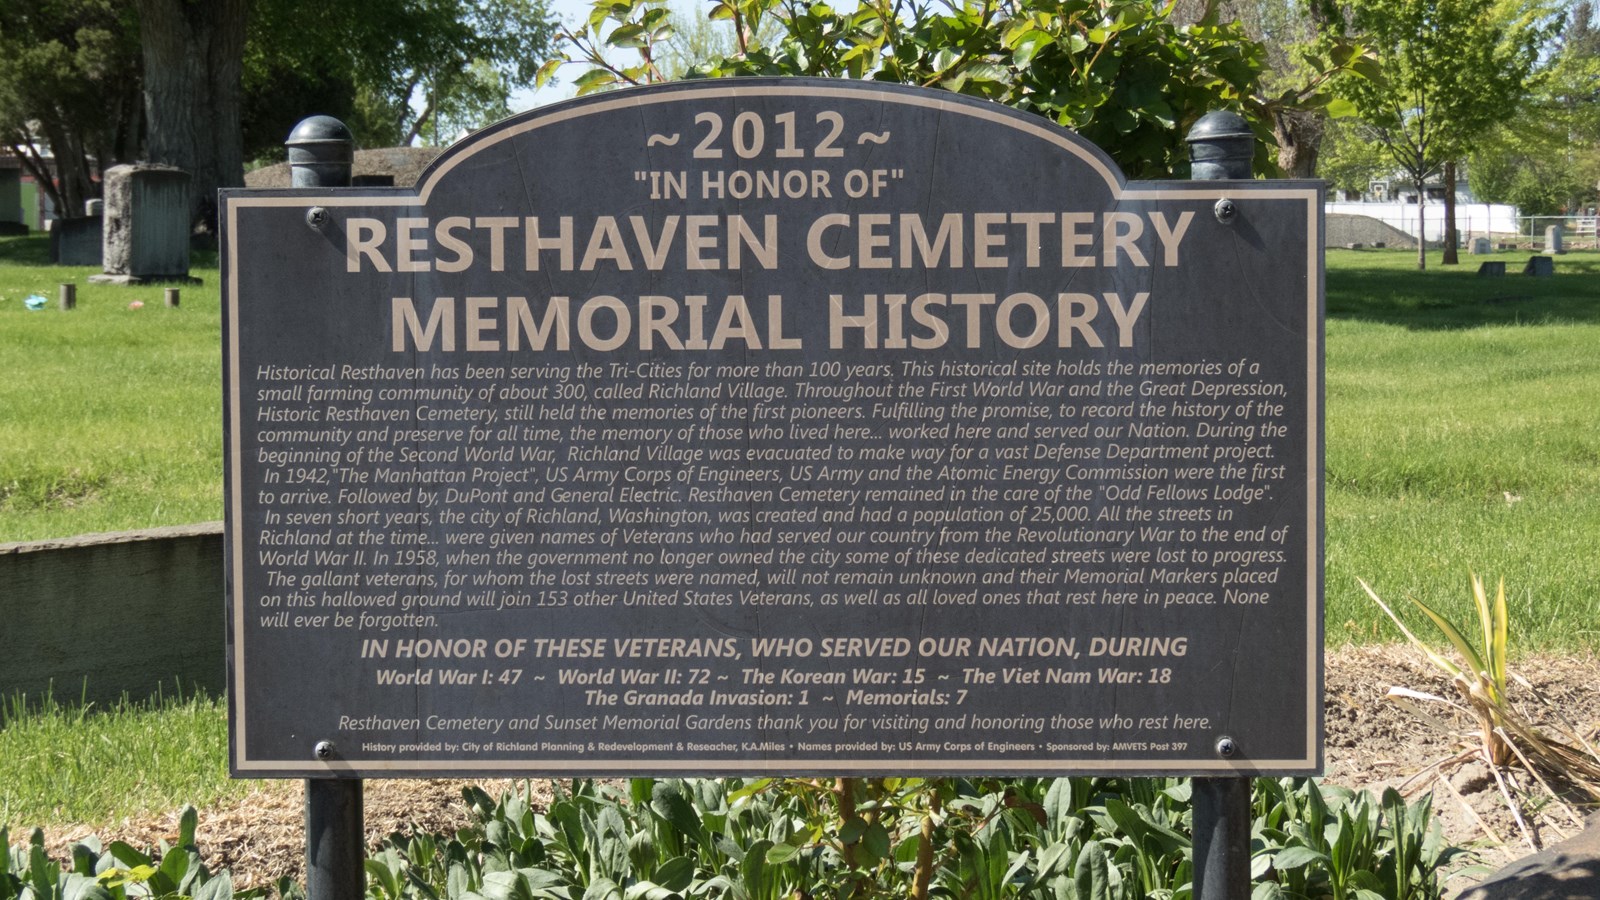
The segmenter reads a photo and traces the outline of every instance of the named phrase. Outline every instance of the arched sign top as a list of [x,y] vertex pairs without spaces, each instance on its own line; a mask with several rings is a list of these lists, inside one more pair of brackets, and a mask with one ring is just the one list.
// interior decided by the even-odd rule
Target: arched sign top
[[[1116,164],[1094,144],[1041,118],[989,102],[935,90],[861,81],[802,78],[756,78],[690,82],[618,91],[530,110],[468,136],[441,155],[418,180],[417,195],[427,205],[439,194],[460,190],[482,193],[484,180],[498,172],[521,180],[532,190],[543,180],[590,191],[606,179],[608,163],[626,164],[626,181],[642,170],[660,192],[684,188],[682,199],[725,200],[720,188],[750,192],[746,199],[837,201],[850,173],[902,182],[914,190],[935,178],[946,192],[959,181],[988,192],[1023,191],[1036,194],[1057,180],[1111,200],[1121,194],[1125,179]],[[1039,144],[1047,146],[1052,171],[1040,171]],[[1031,161],[1025,169],[1006,168],[1011,156]],[[728,172],[730,181],[701,178],[703,172]]]

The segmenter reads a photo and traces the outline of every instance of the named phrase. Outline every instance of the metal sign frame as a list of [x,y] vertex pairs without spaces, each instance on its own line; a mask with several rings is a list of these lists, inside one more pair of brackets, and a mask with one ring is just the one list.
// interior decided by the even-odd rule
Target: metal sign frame
[[[864,83],[764,78],[619,92],[528,113],[470,137],[445,153],[413,189],[224,191],[223,199],[230,721],[234,770],[240,776],[696,773],[1313,774],[1321,771],[1322,191],[1319,182],[1208,181],[1128,184],[1098,149],[1040,119],[948,94]],[[1189,728],[1184,751],[1150,750],[1128,727],[1127,740],[1054,754],[984,750],[984,743],[1005,746],[1016,734],[968,729],[928,741],[933,749],[902,751],[904,728],[892,740],[871,740],[862,725],[827,742],[874,749],[804,752],[795,738],[746,725],[707,737],[714,751],[682,752],[683,731],[650,742],[654,750],[605,752],[559,738],[573,753],[499,751],[422,727],[417,710],[467,705],[451,722],[490,721],[508,703],[543,705],[557,685],[513,695],[513,685],[479,685],[476,692],[411,682],[375,685],[376,668],[363,654],[384,638],[338,622],[339,609],[269,607],[266,599],[301,590],[319,574],[380,571],[358,545],[327,546],[323,562],[294,563],[300,548],[263,542],[288,515],[363,540],[365,516],[421,501],[370,501],[357,480],[343,498],[329,476],[294,469],[361,469],[344,456],[339,466],[298,466],[276,463],[265,428],[289,431],[272,417],[312,406],[273,392],[294,385],[329,389],[351,385],[329,373],[389,360],[398,373],[386,382],[419,384],[425,367],[500,366],[517,357],[504,350],[469,352],[509,337],[510,320],[470,319],[472,296],[509,297],[512,284],[530,296],[577,298],[711,295],[736,282],[751,298],[742,311],[711,313],[691,332],[657,308],[657,346],[609,347],[620,307],[609,302],[588,313],[580,306],[565,311],[574,318],[589,315],[588,329],[568,332],[569,350],[541,357],[597,368],[589,388],[629,382],[644,367],[713,358],[664,348],[668,331],[682,340],[724,339],[722,358],[758,358],[753,343],[764,341],[772,356],[805,363],[911,361],[917,335],[931,341],[927,316],[921,332],[902,332],[901,347],[887,319],[872,354],[824,351],[822,344],[868,340],[864,307],[830,311],[824,297],[849,296],[857,303],[879,261],[946,298],[940,321],[958,345],[965,324],[969,344],[952,355],[970,366],[978,361],[1194,362],[1176,344],[1190,338],[1214,351],[1235,331],[1245,338],[1231,356],[1298,360],[1299,369],[1272,375],[1297,386],[1281,405],[1295,432],[1275,446],[1294,448],[1275,484],[1295,494],[1279,501],[1289,513],[1294,537],[1273,542],[1295,582],[1269,589],[1268,612],[1218,611],[1217,625],[1179,608],[1167,633],[1184,637],[1204,658],[1185,659],[1178,679],[1205,683],[1188,694],[1113,678],[1108,687],[1078,683],[1051,692],[1029,687],[992,690],[1008,667],[992,661],[927,669],[926,678],[975,678],[979,705],[1024,720],[1051,707],[1092,709],[1096,715],[1155,720],[1208,703],[1205,728]],[[877,637],[915,640],[921,633],[953,640],[980,634],[989,617],[960,615],[941,633],[923,615],[897,618],[882,606],[836,618],[827,634],[842,641],[889,622]],[[509,670],[496,659],[499,639],[525,663],[525,643],[562,633],[548,622],[453,610],[454,620],[487,622],[447,636],[485,651],[472,659]],[[1152,638],[1153,620],[1105,606],[1099,628],[1087,627],[1091,616],[1041,609],[1021,632],[1030,637],[1048,636],[1050,615],[1065,616],[1084,643],[1073,660],[1087,656],[1091,640]],[[629,262],[646,262],[667,240],[662,224],[668,217],[720,214],[730,230],[673,248],[685,265],[666,264],[643,274],[622,267],[618,241],[639,238]],[[907,266],[885,246],[897,233],[877,218],[845,240],[853,216],[901,216],[898,237],[927,259],[938,222],[951,213],[967,216],[965,256],[959,266],[948,244],[936,266]],[[775,166],[774,197],[721,198],[720,204],[673,191],[674,172],[738,174]],[[745,682],[740,708],[761,709],[764,698],[793,693],[766,689],[785,670],[808,678],[824,670],[796,663],[754,676],[703,664],[690,667]],[[650,629],[677,627],[685,610],[652,618],[637,610],[583,619],[587,632],[608,640],[633,635],[642,620]],[[763,634],[794,639],[812,633],[817,607],[751,618]],[[538,274],[510,266],[517,242],[506,237],[533,216],[544,216],[545,228],[523,250],[548,260]],[[784,131],[796,123],[843,127],[840,156],[819,156],[824,144],[802,145]],[[986,291],[1011,317],[979,337],[971,337],[984,301],[949,301],[960,292]],[[977,188],[952,176],[993,166],[1031,180],[1022,188],[1002,181]],[[269,477],[307,480],[302,502],[262,501]],[[412,530],[441,545],[441,534],[484,533],[496,526],[433,521]],[[1199,508],[1164,499],[1165,507],[1108,499],[1101,481],[1091,511]],[[783,196],[786,176],[776,151],[799,152],[805,160],[798,196]],[[1148,446],[1256,444],[1234,438],[1202,441],[1194,432],[1150,440]],[[1033,475],[952,480],[965,487],[1022,489]],[[588,718],[576,686],[549,703],[569,719]],[[560,216],[613,216],[610,227],[575,225],[574,238],[561,238]],[[465,515],[501,501],[464,494],[453,514]],[[665,493],[637,502],[638,507],[684,508],[693,505]],[[584,172],[599,180],[560,196],[560,178]],[[1046,546],[1050,537],[1028,543],[1015,528],[995,532],[1019,547]],[[305,625],[267,625],[264,614],[305,616]],[[1101,300],[1101,319],[1088,321],[1080,295]],[[1184,548],[1181,537],[1153,538],[1138,546]],[[785,313],[754,299],[781,293],[790,305]],[[708,637],[742,623],[705,618]],[[609,383],[608,367],[620,359],[629,372],[621,382]],[[734,247],[743,248],[746,271],[730,273]],[[692,435],[675,446],[688,450],[714,442]],[[1050,348],[1043,316],[1054,315],[1050,339],[1076,346]],[[455,326],[459,345],[446,350],[442,329]],[[1165,499],[1175,496],[1170,484],[1145,478]],[[915,704],[924,700],[912,686],[894,693]],[[921,400],[922,411],[968,400]],[[386,729],[359,727],[369,719],[403,723]],[[582,667],[546,664],[546,678]],[[1134,311],[1133,296],[1148,295],[1145,318]],[[1036,256],[1062,264],[1043,277]],[[1058,227],[1057,243],[1039,240],[1040,229]],[[341,416],[364,404],[334,399]],[[417,558],[408,571],[447,567]],[[457,298],[447,321],[437,298]],[[590,148],[582,166],[571,159],[572,148]],[[839,443],[838,432],[815,439],[816,447]],[[840,510],[865,508],[858,500],[832,502]],[[407,420],[415,422],[424,401],[411,401]],[[1049,184],[1057,193],[1042,201],[1034,188]],[[481,404],[504,415],[513,401]],[[1027,415],[1005,419],[1000,427],[1021,427]],[[495,437],[446,442],[497,445]],[[359,726],[330,728],[330,715]],[[990,608],[988,615],[1016,616],[1015,609]],[[420,625],[411,633],[427,641],[434,633]],[[715,377],[678,383],[714,387]],[[318,672],[316,689],[305,686],[306,673]],[[274,382],[273,367],[296,374]],[[817,194],[819,171],[832,190]],[[687,319],[692,310],[681,302],[674,313]],[[773,215],[777,232],[759,231]],[[922,504],[954,506],[941,496]],[[809,563],[810,570],[834,568],[831,563]]]

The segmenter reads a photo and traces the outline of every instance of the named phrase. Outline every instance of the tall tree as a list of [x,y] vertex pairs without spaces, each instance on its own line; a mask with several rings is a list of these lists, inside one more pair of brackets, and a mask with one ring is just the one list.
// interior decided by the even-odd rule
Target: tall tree
[[151,161],[177,166],[191,173],[191,207],[195,224],[203,230],[215,230],[217,188],[243,184],[243,159],[241,129],[241,80],[249,0],[137,0],[144,61],[146,113],[149,126],[148,151]]
[[[274,151],[264,140],[277,129],[279,142],[298,119],[314,111],[345,117],[359,143],[369,146],[405,145],[417,140],[452,141],[459,131],[486,125],[510,112],[507,103],[512,91],[531,85],[554,37],[557,25],[546,0],[340,0],[254,0],[245,80],[259,139],[250,141],[252,154]],[[319,110],[295,109],[279,100],[286,88],[310,100],[324,95],[328,108]]]
[[1542,58],[1541,78],[1529,97],[1493,127],[1475,147],[1468,160],[1468,178],[1474,193],[1485,202],[1515,203],[1526,215],[1550,215],[1579,209],[1594,203],[1600,178],[1600,62],[1600,31],[1594,27],[1594,7],[1586,1],[1572,5],[1559,40]]
[[[1261,90],[1274,100],[1265,105],[1277,147],[1277,166],[1286,178],[1317,178],[1319,154],[1331,114],[1323,101],[1330,98],[1323,94],[1328,79],[1348,66],[1360,67],[1361,47],[1329,30],[1330,18],[1326,5],[1316,0],[1211,0],[1194,10],[1194,14],[1237,22],[1248,36],[1261,44],[1266,57]],[[1339,65],[1329,66],[1330,58],[1337,59]],[[1364,78],[1373,75],[1369,67]]]
[[137,18],[133,10],[113,0],[39,0],[29,3],[0,3],[0,143],[18,157],[61,215],[82,215],[85,200],[99,195],[97,180],[101,168],[132,159],[139,153],[143,122]]
[[[1494,0],[1351,0],[1352,28],[1363,35],[1381,62],[1384,79],[1344,79],[1338,88],[1355,105],[1372,138],[1384,146],[1394,163],[1410,177],[1418,196],[1418,269],[1426,269],[1426,183],[1448,163],[1465,155],[1491,124],[1524,95],[1536,58],[1539,33],[1527,27],[1512,33],[1496,18]],[[1447,215],[1453,215],[1454,196],[1447,197]]]

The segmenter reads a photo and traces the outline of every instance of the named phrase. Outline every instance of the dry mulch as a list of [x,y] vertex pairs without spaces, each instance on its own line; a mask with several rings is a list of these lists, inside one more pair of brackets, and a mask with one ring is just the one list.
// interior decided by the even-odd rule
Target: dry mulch
[[[1461,721],[1457,735],[1431,728],[1384,698],[1394,685],[1449,697],[1449,685],[1420,655],[1403,646],[1345,647],[1328,654],[1326,686],[1326,781],[1355,788],[1397,787],[1410,796],[1433,790],[1435,814],[1453,843],[1475,847],[1479,862],[1497,868],[1578,831],[1578,826],[1525,774],[1515,773],[1513,789],[1528,792],[1527,833],[1517,826],[1497,785],[1486,768],[1474,763],[1438,766],[1471,744],[1468,723]],[[274,782],[231,805],[201,811],[198,836],[209,866],[230,868],[240,888],[270,883],[282,876],[304,878],[303,785],[298,781]],[[365,788],[366,838],[370,845],[398,830],[452,833],[470,823],[460,788],[472,782],[443,780],[369,780]],[[1592,734],[1600,725],[1600,661],[1592,656],[1537,655],[1520,659],[1512,667],[1555,703],[1567,719]],[[119,839],[139,848],[177,839],[178,820],[175,812],[99,831],[102,841]],[[538,807],[550,798],[549,782],[479,782],[492,795],[527,784]],[[67,830],[48,835],[58,857],[90,830]]]

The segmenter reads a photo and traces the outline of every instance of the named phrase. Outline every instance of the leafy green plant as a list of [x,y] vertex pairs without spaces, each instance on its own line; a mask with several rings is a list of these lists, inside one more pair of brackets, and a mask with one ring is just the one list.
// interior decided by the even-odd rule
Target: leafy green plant
[[[584,779],[565,785],[542,814],[516,791],[495,799],[476,786],[463,792],[474,822],[455,835],[396,832],[366,859],[367,897],[376,900],[788,900],[795,897],[886,898],[933,896],[999,900],[1010,898],[1136,900],[1193,900],[1190,782],[1182,778],[1056,778],[1052,779],[634,779],[625,790]],[[1302,779],[1255,781],[1252,863],[1253,899],[1430,900],[1439,896],[1440,874],[1462,851],[1445,843],[1426,798],[1408,804],[1392,790],[1380,798]],[[93,838],[78,844],[66,866],[46,857],[42,831],[0,858],[0,900],[122,900],[133,897],[227,900],[235,895],[227,872],[208,873],[194,845],[193,809],[184,812],[178,845],[147,855],[116,841],[103,849]],[[300,886],[281,879],[274,890],[282,900],[305,900]],[[236,896],[259,899],[269,892],[258,888]]]
[[164,841],[154,857],[117,840],[104,847],[94,836],[73,845],[67,868],[46,856],[43,831],[35,828],[26,847],[11,847],[7,830],[0,827],[0,845],[6,852],[0,855],[0,900],[193,900],[243,900],[264,896],[262,890],[235,894],[228,870],[211,873],[204,864],[194,840],[198,817],[194,807],[186,807],[181,815],[178,845],[169,846]]
[[1256,782],[1253,875],[1275,875],[1272,881],[1258,881],[1254,898],[1329,897],[1335,900],[1420,900],[1441,896],[1441,872],[1467,851],[1447,843],[1431,809],[1431,794],[1408,804],[1395,789],[1386,789],[1380,798],[1336,786],[1317,786],[1291,779],[1262,780]]

